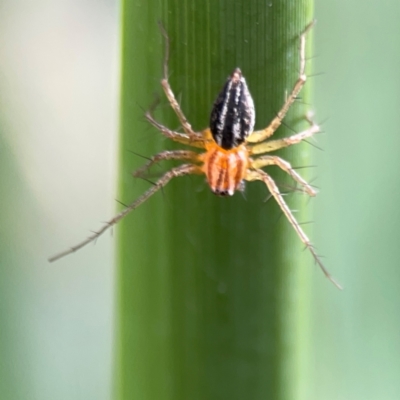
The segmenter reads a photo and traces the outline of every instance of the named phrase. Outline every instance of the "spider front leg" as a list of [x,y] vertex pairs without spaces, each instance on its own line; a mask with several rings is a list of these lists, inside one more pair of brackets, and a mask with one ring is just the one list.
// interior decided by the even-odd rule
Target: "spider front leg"
[[169,38],[165,29],[163,25],[160,22],[159,25],[160,29],[165,41],[165,51],[163,67],[163,78],[161,82],[163,89],[168,100],[171,106],[175,112],[186,134],[193,140],[199,139],[200,135],[193,131],[191,126],[180,107],[180,106],[176,99],[171,87],[168,81],[168,73],[169,51]]
[[297,182],[302,185],[306,193],[311,196],[315,196],[316,194],[315,190],[311,186],[291,167],[290,163],[277,156],[270,156],[267,155],[259,157],[251,162],[251,167],[254,169],[259,169],[262,167],[272,165],[276,165],[288,174]]
[[201,174],[202,172],[199,166],[189,164],[185,164],[172,169],[166,173],[148,190],[118,214],[108,221],[105,224],[101,229],[95,232],[86,239],[85,240],[70,248],[48,259],[50,263],[76,251],[94,241],[99,237],[107,230],[113,226],[138,207],[150,197],[163,187],[172,179],[176,177],[192,174]]
[[176,150],[174,151],[164,151],[157,154],[151,157],[147,163],[132,173],[133,177],[142,177],[145,172],[151,168],[155,164],[163,160],[185,160],[194,162],[199,161],[199,157],[198,153],[192,151],[186,150]]
[[312,27],[316,21],[311,21],[313,22],[309,23],[303,32],[300,36],[300,66],[299,75],[296,84],[287,98],[284,104],[276,116],[272,121],[269,126],[262,130],[253,132],[246,140],[250,143],[254,143],[261,142],[273,135],[273,134],[278,128],[280,126],[290,107],[297,98],[299,93],[304,85],[306,81],[305,67],[306,63],[305,55],[306,45],[306,36],[308,32]]
[[256,170],[248,170],[248,172],[245,179],[249,181],[261,180],[265,183],[269,190],[271,194],[275,199],[283,212],[298,235],[301,240],[311,253],[314,259],[321,269],[325,275],[334,285],[340,289],[342,288],[334,279],[327,270],[322,263],[310,241],[293,215],[291,211],[286,203],[283,198],[277,186],[272,178],[263,170],[258,169]]

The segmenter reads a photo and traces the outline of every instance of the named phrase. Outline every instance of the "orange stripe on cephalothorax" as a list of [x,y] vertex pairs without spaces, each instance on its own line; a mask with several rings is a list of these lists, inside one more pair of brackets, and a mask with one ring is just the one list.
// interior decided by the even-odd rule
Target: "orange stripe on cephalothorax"
[[206,140],[206,153],[200,155],[200,159],[204,164],[201,169],[206,175],[208,184],[213,192],[220,195],[232,195],[239,187],[241,182],[245,176],[248,164],[248,152],[244,145],[239,146],[228,150],[221,148],[211,137],[209,130],[205,130],[203,134]]

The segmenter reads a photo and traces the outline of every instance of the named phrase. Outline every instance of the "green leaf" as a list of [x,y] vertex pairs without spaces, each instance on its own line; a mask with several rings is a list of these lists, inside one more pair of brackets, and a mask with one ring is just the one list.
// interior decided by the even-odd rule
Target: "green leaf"
[[[118,322],[117,393],[119,399],[299,399],[302,394],[302,368],[308,342],[305,328],[308,320],[308,276],[313,264],[311,256],[302,250],[301,242],[273,199],[265,202],[269,192],[262,183],[248,183],[245,197],[238,193],[231,198],[217,198],[207,187],[203,176],[177,178],[123,221],[118,228]],[[159,82],[162,76],[162,37],[157,26],[158,19],[163,22],[171,39],[170,82],[192,126],[198,131],[207,127],[211,107],[225,80],[235,67],[241,67],[255,101],[258,129],[267,126],[284,101],[286,92],[291,90],[297,78],[299,63],[299,35],[312,17],[312,2],[304,0],[288,1],[245,1],[191,2],[171,1],[163,3],[124,0],[122,14],[122,78],[121,87],[120,198],[128,204],[151,184],[133,179],[129,173],[145,161],[127,151],[133,151],[147,157],[165,149],[182,148],[169,142],[144,121],[143,112],[152,103],[154,91],[163,96]],[[309,83],[301,94],[302,100],[293,106],[276,136],[287,136],[305,127],[303,120],[307,110]],[[309,166],[310,145],[300,144],[279,153],[294,166]],[[156,119],[173,129],[179,129],[179,123],[164,99],[156,112]],[[290,206],[301,211],[295,215],[301,221],[305,220],[306,198],[294,193],[287,197]],[[166,162],[152,169],[155,179],[176,164]],[[276,173],[272,167],[272,174],[279,184],[294,184],[283,174]]]

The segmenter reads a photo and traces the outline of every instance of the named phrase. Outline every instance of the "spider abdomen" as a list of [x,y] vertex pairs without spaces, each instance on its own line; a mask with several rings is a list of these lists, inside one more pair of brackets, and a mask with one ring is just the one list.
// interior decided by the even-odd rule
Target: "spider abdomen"
[[210,129],[215,142],[224,149],[228,150],[236,147],[243,143],[248,135],[253,132],[255,120],[255,112],[253,99],[249,91],[245,80],[239,68],[236,68],[228,78],[222,90],[218,96],[213,106],[210,119]]
[[208,184],[213,192],[217,195],[224,196],[229,195],[233,195],[235,191],[240,189],[241,183],[245,177],[248,164],[248,154],[244,145],[231,150],[224,150],[214,143],[202,156],[204,164],[202,168],[206,176]]

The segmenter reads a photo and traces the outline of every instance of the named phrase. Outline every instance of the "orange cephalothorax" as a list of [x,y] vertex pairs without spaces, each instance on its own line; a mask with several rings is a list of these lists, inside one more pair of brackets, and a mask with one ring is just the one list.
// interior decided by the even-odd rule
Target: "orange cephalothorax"
[[[225,150],[212,140],[206,141],[206,152],[200,155],[202,162],[203,160],[202,170],[213,193],[223,196],[228,195],[233,195],[236,190],[240,189],[242,181],[245,177],[248,166],[248,152],[244,144],[229,150]],[[209,135],[209,130],[207,130],[203,133],[207,136]]]

